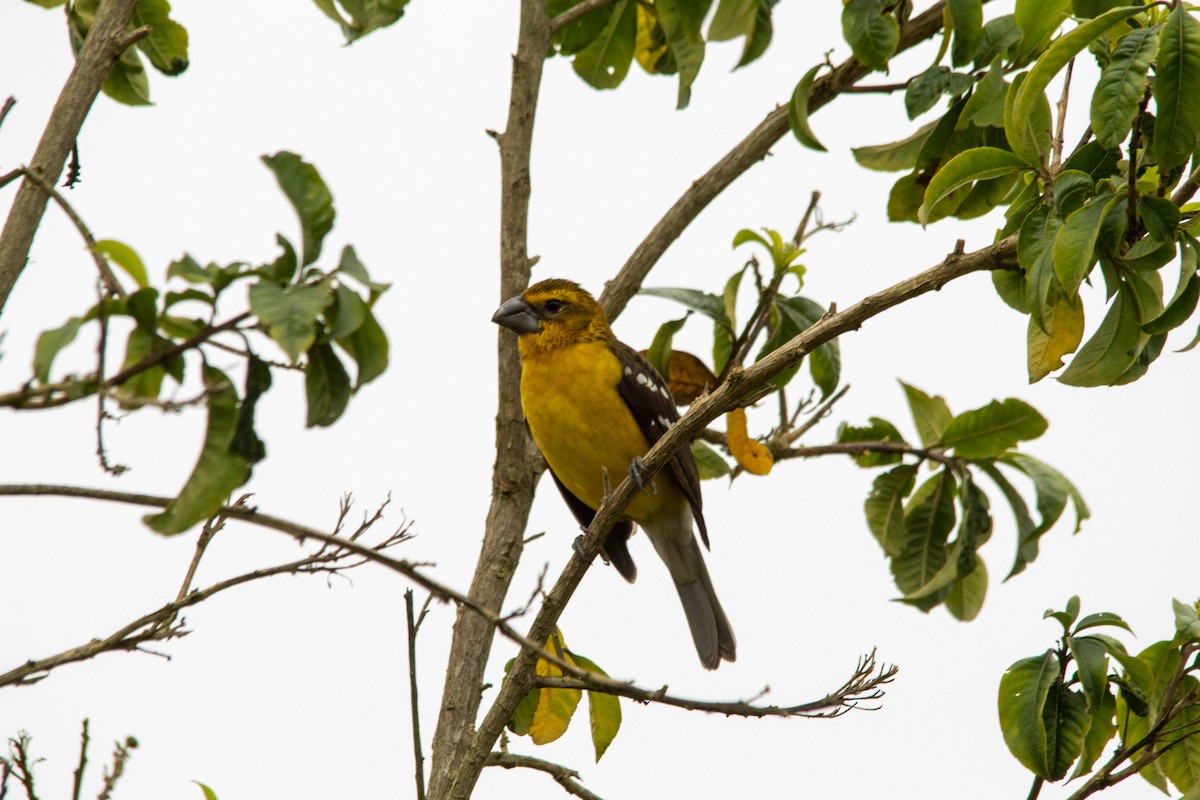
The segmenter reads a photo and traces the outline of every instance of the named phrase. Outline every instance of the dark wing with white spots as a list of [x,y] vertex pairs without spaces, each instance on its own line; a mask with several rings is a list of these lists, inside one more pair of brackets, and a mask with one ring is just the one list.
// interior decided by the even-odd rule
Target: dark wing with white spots
[[[609,347],[622,365],[622,376],[617,388],[619,393],[632,413],[647,441],[652,447],[679,418],[674,399],[664,379],[644,357],[628,346],[615,340]],[[688,501],[705,547],[709,546],[705,521],[703,517],[699,474],[690,447],[684,445],[673,454],[663,472],[674,477]]]
[[[627,520],[616,522],[607,535],[602,550],[604,556],[628,582],[632,583],[636,580],[637,572],[636,566],[629,553],[627,543],[633,532],[633,523]],[[586,529],[594,517],[595,511],[569,491],[553,471],[548,469],[565,501],[582,528]]]

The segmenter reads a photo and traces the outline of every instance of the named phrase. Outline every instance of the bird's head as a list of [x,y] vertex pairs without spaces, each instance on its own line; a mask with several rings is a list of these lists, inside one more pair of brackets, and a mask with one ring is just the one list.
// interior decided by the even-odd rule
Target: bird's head
[[522,294],[503,303],[492,316],[492,321],[518,333],[522,355],[585,342],[610,340],[613,336],[601,308],[592,295],[574,282],[562,279],[548,279],[532,285]]

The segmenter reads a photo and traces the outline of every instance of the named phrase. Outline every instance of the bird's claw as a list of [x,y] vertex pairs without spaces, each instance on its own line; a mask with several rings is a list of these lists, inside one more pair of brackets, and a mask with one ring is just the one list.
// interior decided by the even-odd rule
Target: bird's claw
[[652,495],[657,495],[655,482],[651,480],[648,491],[643,476],[643,463],[640,457],[635,456],[630,462],[629,471],[629,476],[637,485],[642,492]]
[[588,562],[583,546],[584,539],[583,535],[580,535],[575,538],[572,545],[572,549],[577,556],[584,562]]

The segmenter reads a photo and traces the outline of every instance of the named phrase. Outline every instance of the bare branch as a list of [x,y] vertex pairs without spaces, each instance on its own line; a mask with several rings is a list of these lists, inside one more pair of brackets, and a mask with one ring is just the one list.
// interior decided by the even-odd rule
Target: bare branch
[[416,800],[425,800],[426,794],[424,771],[424,759],[420,732],[417,670],[415,649],[418,626],[414,613],[413,591],[409,588],[405,593],[408,651],[408,664],[410,691],[411,722],[414,752],[415,780],[417,789]]
[[892,681],[899,669],[893,665],[878,666],[875,649],[871,653],[860,658],[851,677],[838,689],[817,700],[789,706],[759,705],[753,699],[732,701],[710,701],[684,698],[668,694],[665,686],[658,690],[648,690],[595,673],[586,673],[586,678],[548,677],[536,677],[533,684],[538,687],[589,690],[625,697],[641,703],[657,703],[687,710],[726,715],[757,718],[774,716],[783,717],[834,718],[854,709],[877,710],[877,706],[862,706],[864,702],[877,700],[883,697],[882,686]]
[[96,800],[110,800],[117,783],[124,773],[125,765],[131,755],[130,751],[137,748],[138,742],[133,736],[129,736],[122,742],[115,742],[114,747],[112,766],[103,770],[103,784],[102,789]]
[[21,731],[16,738],[9,738],[9,759],[5,762],[11,772],[16,775],[29,800],[38,800],[35,788],[35,781],[33,771],[34,765],[43,759],[30,759],[29,748],[31,738],[28,733]]
[[82,725],[80,754],[77,768],[73,771],[74,778],[72,800],[81,800],[82,781],[87,762],[87,749],[90,741],[89,732],[89,720],[84,718]]
[[108,0],[101,4],[91,28],[76,59],[75,64],[59,96],[28,169],[27,178],[21,183],[0,236],[0,314],[27,260],[34,236],[47,206],[49,195],[28,178],[30,172],[49,185],[56,183],[86,116],[97,97],[101,86],[130,40],[125,32],[138,0]]
[[579,775],[577,771],[539,758],[505,752],[494,752],[489,755],[485,766],[498,766],[506,769],[521,768],[533,769],[547,773],[568,793],[584,800],[603,800],[599,796],[589,791],[578,782]]

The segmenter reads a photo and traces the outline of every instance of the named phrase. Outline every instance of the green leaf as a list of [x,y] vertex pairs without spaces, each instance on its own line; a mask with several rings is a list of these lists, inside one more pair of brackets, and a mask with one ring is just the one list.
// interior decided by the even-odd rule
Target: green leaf
[[327,281],[312,285],[291,285],[285,288],[265,281],[250,285],[249,293],[250,308],[261,323],[267,326],[269,335],[283,348],[294,364],[302,353],[307,351],[316,339],[316,320],[332,299],[332,291]]
[[703,21],[711,4],[711,0],[659,0],[654,5],[670,51],[674,55],[679,78],[677,109],[685,108],[690,101],[690,90],[704,60],[705,46],[701,31]]
[[[617,696],[598,691],[588,690],[589,716],[596,761],[597,764],[617,734],[621,724],[622,718],[619,700]],[[571,657],[580,668],[608,677],[607,673],[589,659],[572,652]]]
[[[139,372],[120,384],[120,389],[123,394],[141,398],[158,398],[165,373],[164,367],[159,363]],[[130,331],[124,359],[121,368],[125,369],[136,364],[167,343],[156,335],[138,327]]]
[[1065,219],[1080,208],[1094,192],[1095,186],[1095,180],[1090,174],[1081,170],[1065,169],[1055,176],[1053,184],[1053,195],[1056,213],[1060,217]]
[[975,64],[977,69],[985,69],[991,67],[998,58],[1007,54],[1011,48],[1021,40],[1022,35],[1015,22],[1013,14],[999,16],[989,21],[984,25],[975,55]]
[[894,558],[900,555],[907,540],[907,533],[904,520],[903,501],[912,492],[918,465],[901,465],[879,475],[874,480],[871,491],[864,504],[868,526],[888,556]]
[[[1171,723],[1171,728],[1184,733],[1172,738],[1179,743],[1166,749],[1161,759],[1162,770],[1175,786],[1182,791],[1190,792],[1200,785],[1200,736],[1196,732],[1200,726],[1200,707],[1193,703],[1183,708]],[[1187,696],[1190,692],[1194,698],[1200,691],[1200,684],[1194,676],[1186,675],[1181,682],[1178,695]]]
[[[840,444],[864,442],[891,442],[899,444],[905,444],[903,437],[893,424],[883,418],[871,417],[868,426],[852,426],[843,422],[839,427],[836,441]],[[865,468],[900,463],[902,455],[897,452],[874,451],[852,455],[853,460],[861,467]]]
[[322,343],[309,348],[306,369],[306,389],[307,411],[306,427],[325,427],[334,423],[345,412],[351,393],[350,377],[330,344]]
[[390,347],[388,338],[372,312],[368,310],[362,324],[348,337],[336,340],[336,344],[356,362],[357,374],[354,386],[355,391],[378,377],[385,371],[388,364]]
[[1058,379],[1065,384],[1075,386],[1097,386],[1113,384],[1134,362],[1148,336],[1141,329],[1137,304],[1126,284],[1118,291],[1108,312],[1093,336],[1082,347]]
[[214,280],[214,274],[200,265],[195,259],[188,254],[184,254],[181,258],[168,265],[167,278],[179,278],[193,284],[211,284]]
[[992,67],[975,86],[974,90],[968,100],[956,125],[956,130],[960,131],[966,129],[969,124],[1000,128],[1004,127],[1004,104],[1008,86],[1002,69],[998,64]]
[[262,161],[273,171],[280,186],[298,215],[302,232],[302,267],[311,264],[319,257],[324,239],[333,226],[335,217],[332,195],[315,167],[293,153],[282,151],[272,156],[263,156]]
[[925,192],[924,200],[917,215],[923,224],[927,223],[931,208],[956,189],[970,183],[1009,174],[1024,169],[1028,166],[1023,159],[1012,152],[992,147],[979,147],[964,151],[956,155],[935,173]]
[[333,0],[314,0],[315,4],[331,19],[339,24],[348,45],[374,31],[391,25],[402,16],[407,0],[338,0],[350,18],[346,19],[336,8]]
[[33,366],[34,375],[40,383],[45,384],[50,382],[49,376],[52,365],[59,352],[73,341],[76,337],[83,320],[78,317],[72,317],[60,327],[44,331],[39,334],[35,347]]
[[1043,92],[1032,92],[1025,96],[1031,108],[1022,115],[1017,109],[1018,98],[1022,97],[1021,88],[1028,77],[1028,73],[1022,73],[1015,76],[1005,95],[1004,124],[1006,138],[1012,150],[1031,166],[1042,167],[1051,146],[1051,118],[1049,104]]
[[138,0],[130,25],[136,28],[144,26],[150,27],[150,34],[137,42],[137,46],[147,57],[155,69],[168,76],[179,75],[188,68],[188,34],[186,29],[170,17],[171,6],[166,0]]
[[1170,199],[1150,196],[1138,197],[1137,208],[1139,216],[1142,220],[1150,237],[1163,243],[1173,243],[1175,235],[1175,230],[1179,223],[1181,215],[1178,207]]
[[809,363],[810,373],[814,383],[820,389],[822,400],[830,396],[836,388],[840,380],[841,361],[839,340],[834,338],[813,350],[809,355]]
[[361,262],[352,246],[346,245],[342,251],[337,269],[337,273],[349,276],[376,296],[390,289],[391,284],[371,280],[366,268]]
[[688,288],[642,288],[639,293],[646,295],[672,300],[704,315],[718,322],[726,323],[725,310],[723,299],[715,295]]
[[102,85],[102,91],[111,98],[123,104],[133,106],[151,105],[148,79],[137,49],[130,47],[124,51]]
[[[918,487],[905,511],[905,541],[900,555],[892,559],[891,568],[897,587],[906,595],[915,592],[930,582],[946,562],[948,556],[946,542],[956,520],[955,501],[957,487],[953,474],[947,469],[943,469]],[[935,594],[916,602],[917,607],[927,610],[941,601],[943,595]]]
[[915,118],[932,109],[949,87],[951,69],[937,65],[932,65],[922,73],[916,76],[908,83],[905,93],[904,101],[906,112],[910,120]]
[[1041,50],[1066,18],[1071,6],[1070,0],[1016,0],[1013,17],[1016,26],[1021,33],[1019,51],[1017,61],[1022,63],[1031,55]]
[[818,64],[805,73],[795,87],[788,109],[789,126],[793,134],[800,143],[809,148],[823,152],[827,150],[815,136],[810,127],[808,119],[809,97],[813,81],[824,64]]
[[725,41],[746,35],[750,32],[761,0],[719,0],[708,31],[708,41]]
[[[614,5],[604,5],[587,12],[553,34],[553,41],[556,52],[566,56],[574,55],[594,41],[600,35],[611,18]],[[548,13],[552,19],[578,5],[582,0],[551,0],[548,4]]]
[[1086,616],[1076,625],[1074,630],[1077,633],[1084,630],[1096,627],[1107,626],[1119,627],[1131,633],[1134,633],[1127,623],[1120,616],[1110,612],[1098,612]]
[[1111,55],[1109,62],[1103,69],[1092,97],[1091,110],[1091,122],[1097,141],[1107,150],[1115,150],[1129,135],[1146,86],[1148,70],[1158,51],[1158,28],[1141,28],[1130,32],[1120,39]]
[[1182,3],[1177,3],[1171,11],[1162,30],[1155,70],[1154,93],[1157,115],[1154,128],[1153,147],[1160,170],[1165,172],[1186,163],[1196,150],[1200,133],[1200,105],[1195,101],[1200,94],[1200,24]]
[[952,62],[954,66],[965,66],[973,61],[982,33],[983,23],[982,0],[948,0],[946,9],[953,29],[954,38],[951,50]]
[[1070,780],[1089,774],[1095,763],[1106,749],[1117,729],[1114,718],[1116,710],[1116,701],[1112,692],[1106,689],[1099,703],[1089,710],[1090,718],[1079,761]]
[[217,369],[205,365],[203,372],[203,378],[207,393],[208,422],[202,450],[194,469],[178,496],[170,502],[163,512],[144,516],[143,521],[152,529],[161,534],[170,535],[181,533],[217,513],[229,495],[249,479],[250,466],[243,457],[230,453],[230,447],[236,427],[239,406],[237,393],[228,377]]
[[974,569],[955,581],[944,602],[948,612],[957,619],[964,622],[973,621],[979,615],[985,600],[988,583],[988,575],[985,564],[982,560],[976,559]]
[[1095,199],[1069,216],[1056,234],[1052,247],[1052,260],[1054,271],[1060,285],[1070,300],[1077,296],[1079,287],[1096,261],[1095,249],[1097,238],[1106,215],[1116,206],[1117,198],[1106,195]]
[[899,24],[896,18],[884,12],[884,0],[849,0],[843,5],[842,20],[843,36],[852,49],[855,58],[872,70],[886,70],[890,57],[895,53],[899,43]]
[[96,242],[92,249],[96,252],[106,257],[107,261],[120,267],[132,278],[138,286],[144,288],[148,286],[147,272],[142,261],[136,252],[129,246],[117,241],[107,239]]
[[1072,765],[1082,752],[1087,727],[1090,721],[1085,701],[1078,691],[1066,688],[1060,681],[1051,684],[1043,711],[1043,718],[1047,740],[1048,775],[1044,776],[1051,780],[1059,780],[1065,776]]
[[902,381],[898,381],[903,389],[923,446],[930,447],[940,442],[943,431],[953,417],[944,398],[938,395],[930,396],[921,390]]
[[218,800],[216,793],[211,788],[204,784],[197,781],[191,781],[194,783],[201,789],[205,800]]
[[926,141],[939,122],[935,121],[924,125],[907,138],[887,144],[852,148],[852,154],[859,165],[867,169],[879,171],[902,171],[915,169],[920,166],[917,162],[917,157]]
[[344,284],[339,284],[336,288],[330,305],[325,309],[324,314],[329,332],[329,338],[335,340],[346,338],[357,330],[365,322],[368,306],[354,291]]
[[1046,431],[1048,424],[1044,417],[1032,407],[1018,399],[1010,398],[1000,402],[993,401],[984,407],[957,415],[946,425],[939,443],[943,447],[952,448],[957,456],[965,458],[993,458],[1012,448],[1019,442],[1038,438]]
[[684,326],[690,313],[677,320],[667,321],[660,326],[647,352],[647,358],[660,375],[668,375],[670,357],[672,350],[673,336]]
[[1108,693],[1108,650],[1102,642],[1090,637],[1068,636],[1067,643],[1071,654],[1075,660],[1076,669],[1088,708],[1093,709],[1098,707]]
[[706,480],[722,477],[729,474],[732,470],[722,456],[701,440],[697,439],[691,442],[691,450],[697,466],[700,478]]
[[1007,746],[1015,758],[1035,775],[1050,779],[1050,756],[1044,711],[1049,693],[1057,678],[1059,666],[1058,658],[1051,649],[1041,656],[1022,659],[1011,665],[1001,678],[998,697],[998,705],[1001,728]]
[[1054,468],[1035,458],[1026,454],[1011,452],[1002,457],[1000,461],[1022,472],[1033,481],[1037,497],[1036,506],[1041,519],[1038,526],[1020,539],[1014,565],[1006,580],[1018,574],[1038,556],[1038,540],[1058,521],[1066,507],[1068,499],[1073,502],[1077,520],[1074,532],[1079,531],[1083,521],[1090,516],[1090,512],[1080,493],[1068,479]]
[[593,41],[577,53],[572,63],[573,69],[586,83],[597,89],[611,89],[619,86],[626,76],[633,57],[637,23],[636,4],[628,0],[622,0],[614,6],[606,25]]
[[1200,297],[1200,276],[1197,272],[1197,264],[1196,249],[1183,240],[1180,244],[1180,276],[1173,297],[1166,303],[1166,307],[1160,316],[1142,324],[1143,330],[1151,334],[1164,334],[1183,324],[1192,314],[1197,306],[1197,301]]
[[243,400],[240,406],[233,436],[229,448],[230,454],[243,457],[250,465],[258,463],[266,457],[266,445],[258,435],[254,426],[254,416],[259,399],[273,385],[270,367],[262,359],[251,353],[247,361],[247,366]]
[[752,27],[746,37],[742,55],[735,69],[748,65],[762,56],[772,40],[773,34],[772,9],[780,0],[760,0],[757,11],[752,22]]
[[1176,630],[1178,635],[1190,640],[1200,640],[1200,617],[1195,606],[1173,599],[1172,604],[1174,613]]

